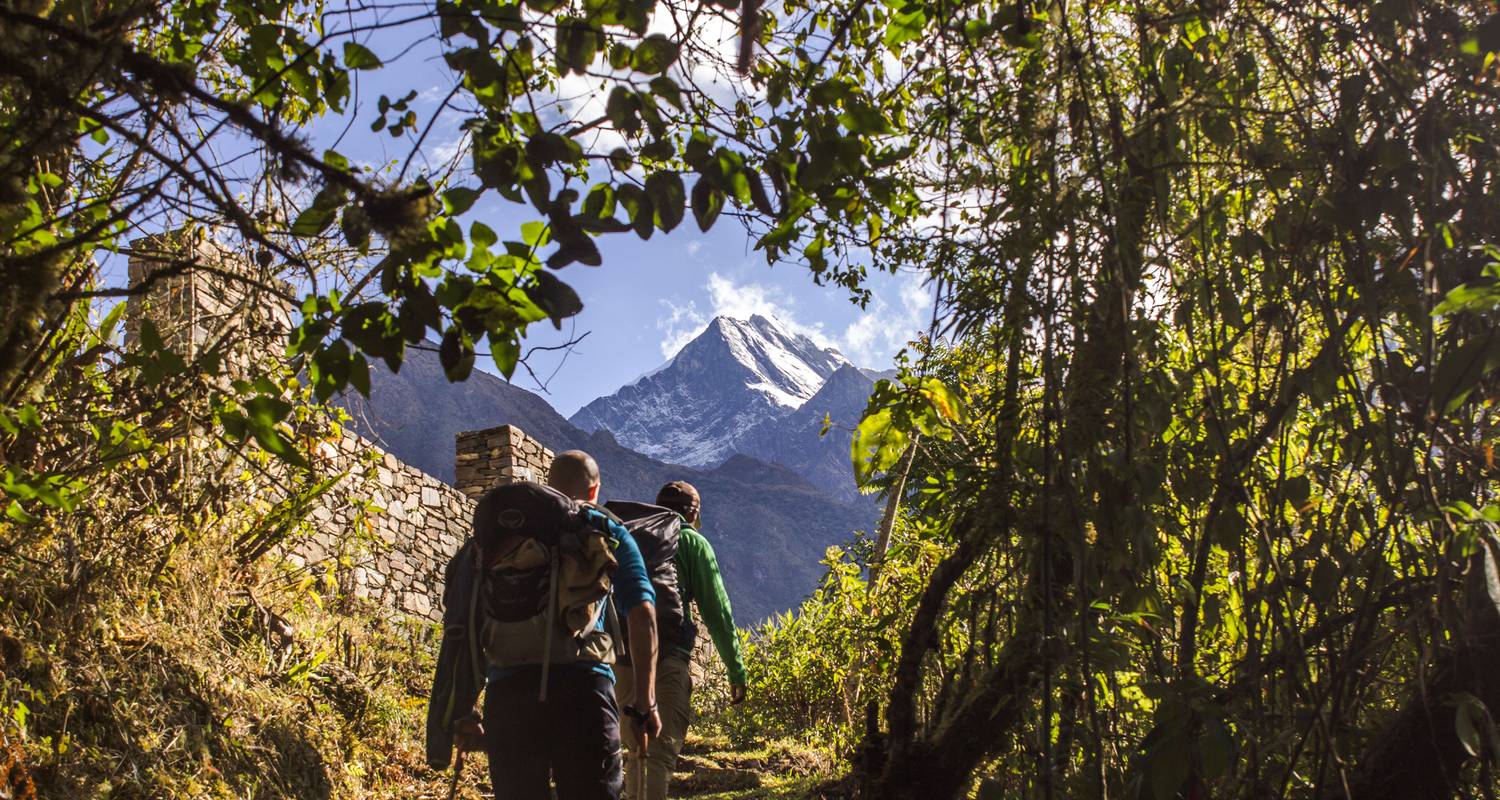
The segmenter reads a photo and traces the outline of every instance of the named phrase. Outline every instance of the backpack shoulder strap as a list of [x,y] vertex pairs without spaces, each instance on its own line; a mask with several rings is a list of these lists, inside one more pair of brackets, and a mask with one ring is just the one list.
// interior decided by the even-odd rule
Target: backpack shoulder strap
[[[627,524],[616,514],[604,505],[598,505],[590,503],[581,504],[584,509],[596,511],[607,520],[615,523],[623,527]],[[590,515],[584,514],[589,517],[591,522],[595,521]]]

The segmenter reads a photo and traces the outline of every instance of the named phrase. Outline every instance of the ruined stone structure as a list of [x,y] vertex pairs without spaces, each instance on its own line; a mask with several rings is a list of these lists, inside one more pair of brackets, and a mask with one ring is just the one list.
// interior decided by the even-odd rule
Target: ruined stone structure
[[291,324],[291,288],[269,271],[252,268],[228,249],[200,233],[174,232],[145,237],[132,243],[127,268],[131,287],[145,287],[145,292],[128,297],[125,319],[126,347],[139,347],[143,321],[151,320],[164,346],[190,359],[213,347],[224,350],[229,374],[244,371],[248,365],[283,347]]
[[555,454],[514,426],[506,425],[485,430],[459,433],[456,438],[456,459],[455,484],[458,490],[470,498],[476,498],[495,485],[520,480],[542,481]]
[[[422,619],[440,620],[443,569],[469,533],[475,498],[499,483],[524,479],[543,479],[554,454],[513,425],[458,434],[455,446],[457,489],[405,463],[337,424],[318,431],[316,471],[322,476],[344,473],[339,483],[313,500],[303,531],[282,556],[292,568],[333,574],[345,590]],[[238,377],[249,364],[280,356],[291,322],[290,292],[271,275],[258,275],[213,242],[190,242],[175,234],[143,239],[133,243],[128,269],[132,286],[146,285],[146,290],[127,301],[127,347],[139,346],[143,320],[151,320],[165,346],[189,357],[225,342],[229,377]],[[291,475],[266,487],[268,503],[277,502],[298,490]],[[186,269],[184,259],[208,265],[210,269]]]

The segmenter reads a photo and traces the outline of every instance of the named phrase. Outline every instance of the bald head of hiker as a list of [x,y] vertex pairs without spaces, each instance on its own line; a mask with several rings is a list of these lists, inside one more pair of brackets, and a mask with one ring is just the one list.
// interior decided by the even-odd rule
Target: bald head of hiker
[[587,453],[580,450],[569,450],[556,455],[549,470],[547,484],[579,501],[592,502],[597,501],[600,485],[600,474],[597,462]]

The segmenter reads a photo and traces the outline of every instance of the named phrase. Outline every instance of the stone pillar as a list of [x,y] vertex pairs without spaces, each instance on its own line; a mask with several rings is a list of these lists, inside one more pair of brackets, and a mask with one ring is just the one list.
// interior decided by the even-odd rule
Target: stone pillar
[[477,498],[489,489],[501,484],[521,480],[544,482],[554,453],[514,425],[504,425],[484,430],[460,432],[456,437],[455,488],[471,498]]
[[150,319],[166,347],[191,360],[206,348],[217,347],[223,352],[230,377],[240,377],[251,365],[281,357],[291,324],[290,288],[268,269],[259,269],[202,232],[174,231],[133,240],[128,253],[128,277],[131,288],[145,286],[145,290],[128,298],[126,313],[126,344],[129,349],[139,345],[142,321]]

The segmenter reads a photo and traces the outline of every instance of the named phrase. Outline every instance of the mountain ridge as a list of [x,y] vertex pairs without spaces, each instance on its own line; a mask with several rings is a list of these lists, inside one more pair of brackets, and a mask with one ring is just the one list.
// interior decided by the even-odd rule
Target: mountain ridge
[[851,362],[834,348],[821,348],[807,336],[791,332],[769,317],[754,314],[748,321],[719,316],[666,363],[611,394],[592,400],[568,419],[584,431],[610,430],[622,444],[661,460],[696,467],[713,466],[738,451],[738,438],[758,425],[791,413],[816,394],[832,373]]

